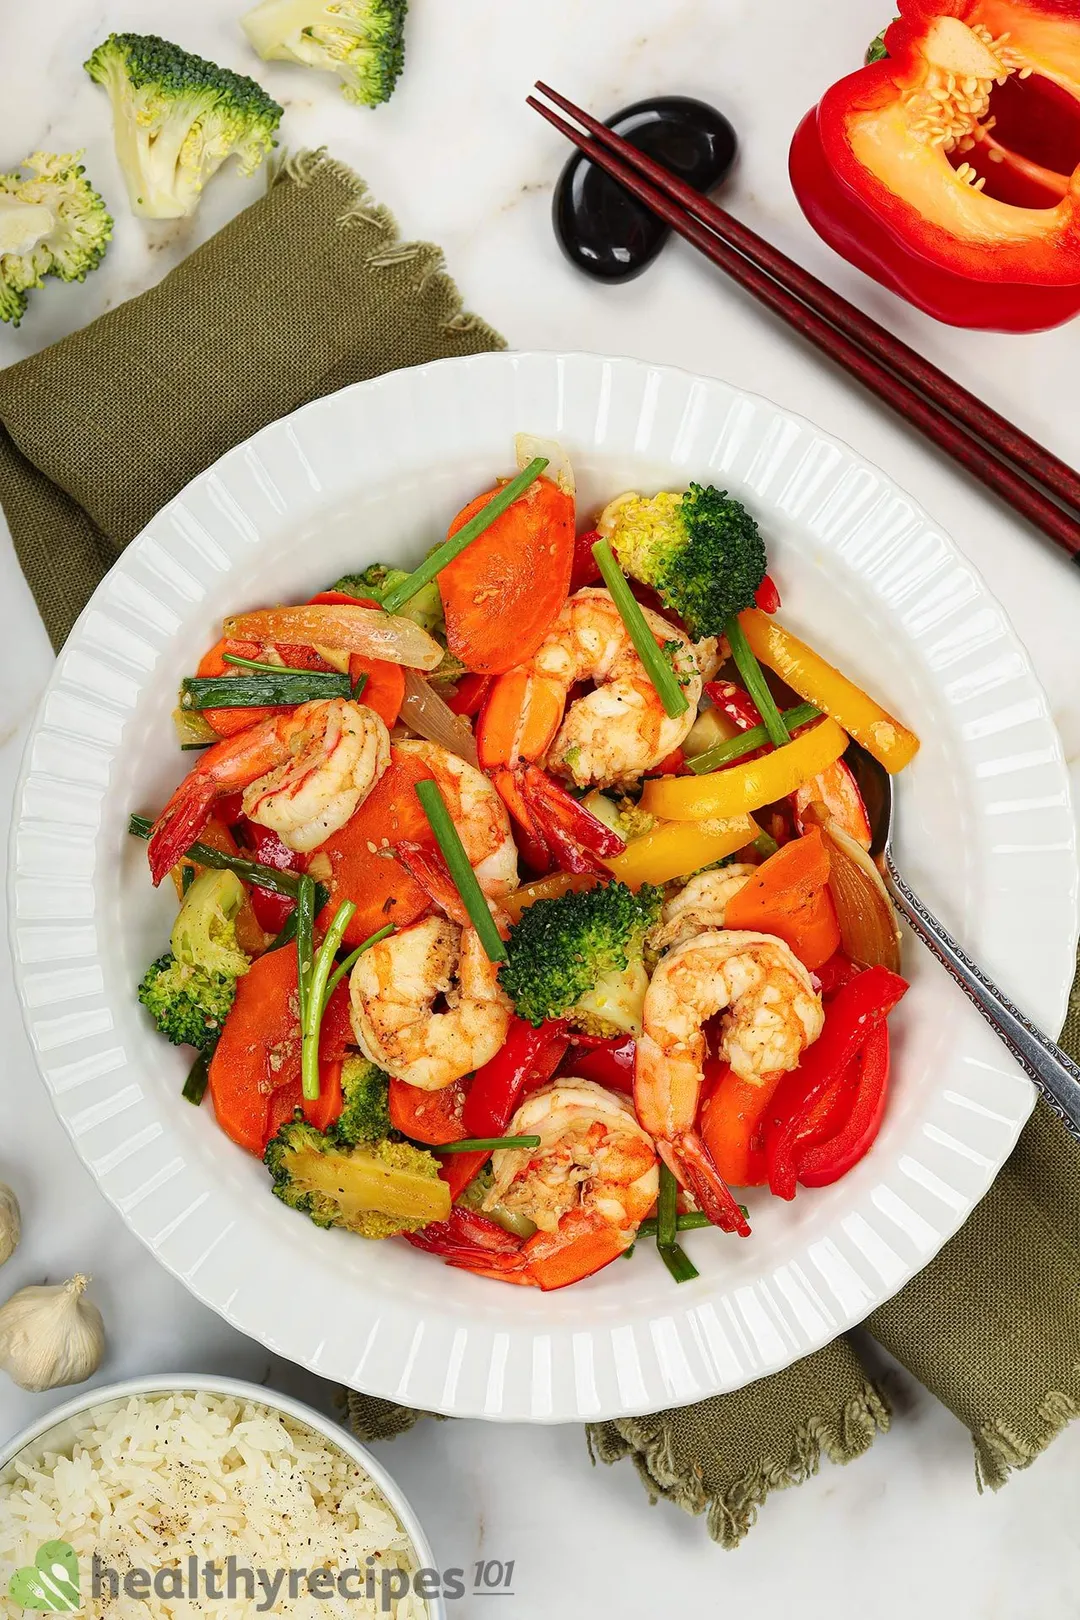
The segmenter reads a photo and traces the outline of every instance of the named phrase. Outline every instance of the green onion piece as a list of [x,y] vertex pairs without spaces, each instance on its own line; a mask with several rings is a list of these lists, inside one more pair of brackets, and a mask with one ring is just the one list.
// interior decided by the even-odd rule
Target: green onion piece
[[[301,1062],[302,1095],[309,1100],[318,1099],[320,1092],[319,1057],[319,1040],[330,971],[346,928],[356,910],[354,902],[344,901],[337,909],[311,966],[305,992],[301,1002],[302,1011],[301,1022],[302,1035]],[[302,922],[298,934],[298,946],[303,932]]]
[[775,838],[766,831],[761,831],[753,841],[752,846],[764,861],[776,854],[780,846]]
[[194,867],[189,864],[185,864],[182,869],[181,880],[181,898],[185,898],[195,877]]
[[528,1134],[516,1136],[464,1139],[439,1145],[433,1150],[438,1153],[461,1153],[477,1151],[489,1152],[504,1149],[525,1148],[529,1149],[539,1147],[541,1140],[539,1135]]
[[199,1053],[190,1070],[182,1090],[182,1096],[190,1103],[196,1106],[200,1105],[207,1089],[210,1057],[207,1053]]
[[361,672],[352,688],[351,696],[353,701],[359,702],[369,680],[369,676],[368,672]]
[[676,1242],[670,1245],[658,1245],[660,1256],[675,1282],[680,1283],[696,1279],[700,1274],[684,1251]]
[[493,962],[501,962],[507,959],[507,951],[437,784],[432,780],[416,783],[415,791],[474,928],[489,959]]
[[297,907],[296,940],[298,964],[298,996],[301,1031],[306,1030],[309,993],[314,956],[314,882],[309,876],[301,877]]
[[382,596],[382,606],[387,613],[395,614],[431,580],[500,517],[541,475],[548,464],[547,458],[537,457],[497,492],[473,518],[432,552],[419,567]]
[[[704,753],[687,762],[689,770],[695,774],[704,774],[727,765],[771,741],[764,724],[759,724],[732,738],[716,745]],[[782,714],[781,719],[786,729],[791,732],[820,716],[821,711],[811,704],[803,703],[789,709]]]
[[[187,859],[199,865],[218,870],[232,870],[242,881],[294,899],[298,898],[302,879],[300,874],[269,867],[241,856],[217,850],[199,842],[194,842],[185,853]],[[149,838],[153,823],[150,818],[132,814],[129,818],[128,830],[131,835],[144,839]],[[318,884],[316,898],[317,910],[324,906],[330,894]],[[321,889],[322,899],[317,898]]]
[[760,665],[749,644],[736,614],[731,616],[725,630],[732,655],[747,690],[760,712],[769,741],[778,747],[790,741],[789,731],[772,695]]
[[348,676],[337,672],[279,670],[273,675],[263,673],[228,677],[187,677],[181,684],[180,705],[182,709],[200,711],[205,709],[292,706],[315,700],[350,696],[353,688]]
[[607,542],[601,539],[591,549],[607,587],[648,676],[660,697],[667,716],[676,717],[687,711],[688,701],[666,656],[658,645],[641,608],[633,594]]
[[677,1202],[678,1184],[676,1178],[666,1164],[662,1162],[659,1165],[659,1190],[656,1220],[657,1226],[656,1235],[657,1243],[661,1248],[673,1246],[676,1242],[677,1230]]
[[225,653],[221,655],[225,662],[240,668],[277,675],[287,672],[295,673],[321,673],[319,671],[304,670],[297,667],[249,659],[236,655]]
[[[700,1229],[706,1227],[711,1224],[708,1218],[702,1211],[691,1211],[676,1215],[676,1231]],[[656,1237],[658,1230],[658,1221],[656,1217],[649,1217],[642,1221],[638,1229],[638,1237]]]
[[203,742],[182,743],[179,745],[181,751],[201,751],[213,745],[209,741]]
[[378,942],[394,933],[394,925],[387,924],[366,939],[338,964],[328,979],[324,1000],[324,1005],[330,998],[340,982],[351,970],[360,956]]

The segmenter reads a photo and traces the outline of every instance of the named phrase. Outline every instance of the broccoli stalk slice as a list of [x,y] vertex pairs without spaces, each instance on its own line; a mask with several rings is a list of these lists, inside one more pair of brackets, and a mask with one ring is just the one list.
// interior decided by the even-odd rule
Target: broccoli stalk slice
[[448,1218],[451,1206],[450,1185],[439,1178],[439,1164],[432,1154],[408,1142],[381,1141],[353,1146],[342,1144],[333,1133],[320,1132],[299,1117],[284,1124],[265,1150],[264,1161],[273,1178],[273,1193],[286,1205],[309,1216],[320,1227],[340,1226],[369,1238],[382,1238]]

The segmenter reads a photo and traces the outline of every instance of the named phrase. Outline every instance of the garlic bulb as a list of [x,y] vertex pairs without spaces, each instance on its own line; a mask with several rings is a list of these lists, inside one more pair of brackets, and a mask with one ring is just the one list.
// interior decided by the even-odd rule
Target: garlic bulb
[[4,1264],[16,1250],[21,1237],[21,1221],[19,1204],[13,1190],[7,1185],[0,1181],[0,1265]]
[[89,1281],[84,1275],[76,1275],[63,1284],[30,1286],[17,1291],[0,1309],[0,1367],[23,1389],[38,1391],[84,1381],[99,1367],[104,1348],[104,1329],[100,1311],[91,1301],[82,1297]]

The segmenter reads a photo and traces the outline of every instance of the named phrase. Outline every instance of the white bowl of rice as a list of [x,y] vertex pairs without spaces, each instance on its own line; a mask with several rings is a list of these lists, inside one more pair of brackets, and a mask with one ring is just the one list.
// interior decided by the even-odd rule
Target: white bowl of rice
[[[254,1615],[351,1620],[388,1615],[397,1620],[446,1620],[430,1546],[409,1504],[383,1468],[341,1428],[300,1403],[245,1381],[187,1375],[126,1381],[91,1392],[54,1410],[0,1451],[0,1617],[22,1618],[28,1582],[42,1586],[56,1608],[114,1620],[247,1620]],[[47,1543],[65,1543],[77,1560],[78,1598],[54,1552],[39,1555]]]

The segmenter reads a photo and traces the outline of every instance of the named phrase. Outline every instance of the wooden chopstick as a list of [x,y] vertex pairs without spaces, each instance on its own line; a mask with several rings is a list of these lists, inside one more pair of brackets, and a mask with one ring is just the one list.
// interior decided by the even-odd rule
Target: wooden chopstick
[[892,407],[1073,556],[1080,556],[1080,521],[1052,496],[1080,507],[1080,476],[1071,468],[792,261],[566,99],[539,83],[537,88],[595,134],[582,134],[533,96],[527,102],[570,141],[724,271]]

